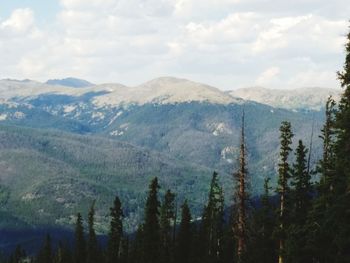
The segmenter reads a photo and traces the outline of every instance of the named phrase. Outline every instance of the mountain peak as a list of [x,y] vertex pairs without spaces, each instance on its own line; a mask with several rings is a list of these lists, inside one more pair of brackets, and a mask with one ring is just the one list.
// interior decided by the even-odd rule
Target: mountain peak
[[67,77],[69,78],[59,79],[51,79],[47,81],[46,80],[46,84],[51,85],[57,85],[70,87],[79,88],[89,87],[95,85],[85,80],[71,77]]

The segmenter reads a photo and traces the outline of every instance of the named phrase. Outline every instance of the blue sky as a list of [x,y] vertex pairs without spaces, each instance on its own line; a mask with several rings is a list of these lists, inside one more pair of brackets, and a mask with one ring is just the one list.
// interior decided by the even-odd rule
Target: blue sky
[[173,76],[186,78],[202,82],[224,89],[232,89],[251,86],[262,86],[270,88],[293,88],[313,86],[332,87],[339,87],[335,72],[341,68],[343,63],[345,38],[349,24],[350,5],[347,0],[296,0],[292,1],[270,0],[63,0],[14,0],[8,1],[0,0],[0,78],[34,79],[42,81],[51,78],[59,78],[74,76],[98,83],[107,82],[118,82],[129,85],[136,85],[147,80],[161,76]]
[[9,17],[15,9],[24,8],[31,8],[37,16],[38,22],[42,24],[46,22],[52,22],[55,16],[60,10],[60,5],[58,1],[52,0],[0,0],[0,17],[3,18]]

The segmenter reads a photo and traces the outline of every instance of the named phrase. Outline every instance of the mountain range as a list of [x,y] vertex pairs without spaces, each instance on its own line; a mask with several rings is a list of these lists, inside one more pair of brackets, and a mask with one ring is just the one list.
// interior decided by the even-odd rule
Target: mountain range
[[131,88],[121,84],[108,84],[94,85],[87,81],[70,78],[43,83],[30,80],[0,80],[0,212],[2,227],[18,227],[53,224],[62,225],[72,224],[76,211],[86,211],[91,202],[96,199],[98,230],[102,232],[106,231],[108,210],[115,195],[119,194],[124,205],[129,229],[133,229],[139,221],[150,177],[159,176],[163,191],[171,187],[178,195],[178,203],[188,197],[195,215],[199,217],[200,205],[206,197],[212,171],[218,171],[224,187],[227,203],[231,203],[234,184],[232,174],[236,166],[240,136],[242,109],[246,116],[245,126],[252,194],[256,195],[261,191],[264,178],[268,176],[276,183],[279,142],[279,125],[283,120],[291,121],[295,135],[294,144],[301,138],[309,145],[313,127],[315,131],[313,138],[312,167],[321,155],[321,142],[318,136],[324,117],[323,106],[328,96],[339,97],[340,90],[319,88],[291,90],[272,90],[257,88],[224,91],[208,85],[171,77],[162,77]]

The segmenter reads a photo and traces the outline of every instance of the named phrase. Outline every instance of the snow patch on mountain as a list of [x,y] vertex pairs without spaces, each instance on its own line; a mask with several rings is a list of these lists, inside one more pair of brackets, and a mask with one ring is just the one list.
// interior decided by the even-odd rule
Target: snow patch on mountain
[[73,112],[76,108],[76,106],[72,105],[64,105],[63,108],[64,113],[69,113]]
[[231,134],[233,133],[231,129],[226,125],[228,124],[222,123],[212,123],[207,125],[209,129],[212,133],[214,136],[218,136],[222,134]]
[[121,111],[117,112],[117,113],[109,122],[107,126],[110,126],[117,118],[123,114],[123,111]]
[[4,121],[7,120],[8,115],[6,114],[0,114],[0,121]]
[[229,163],[233,163],[234,160],[233,159],[235,152],[237,151],[236,147],[232,146],[228,146],[224,148],[221,151],[221,158],[225,160]]

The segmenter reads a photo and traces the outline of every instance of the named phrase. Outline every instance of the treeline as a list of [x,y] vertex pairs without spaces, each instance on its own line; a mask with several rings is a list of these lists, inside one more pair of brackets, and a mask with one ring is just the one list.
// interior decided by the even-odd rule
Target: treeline
[[[345,90],[338,105],[329,97],[326,106],[326,120],[320,135],[323,141],[323,156],[315,171],[310,171],[308,149],[300,139],[294,152],[295,161],[291,163],[293,133],[290,122],[282,122],[280,129],[280,156],[278,164],[278,181],[276,189],[271,189],[268,177],[265,181],[263,194],[256,203],[249,195],[249,181],[247,165],[243,113],[240,152],[238,169],[234,174],[235,182],[232,192],[235,202],[229,211],[225,211],[223,190],[217,173],[213,174],[207,201],[200,218],[193,218],[189,206],[190,199],[182,204],[179,217],[175,203],[175,194],[168,189],[162,197],[159,193],[160,186],[157,177],[151,181],[146,202],[143,222],[134,235],[126,235],[123,230],[123,211],[121,201],[116,197],[110,212],[111,219],[107,245],[103,247],[99,244],[95,230],[95,203],[91,206],[87,220],[87,229],[85,229],[82,216],[77,213],[75,231],[75,241],[72,247],[66,244],[60,243],[57,249],[53,249],[51,239],[48,235],[38,255],[30,259],[26,258],[24,251],[18,247],[8,262],[22,262],[26,260],[38,263],[117,263],[191,263],[260,262],[317,262],[321,263],[340,262],[350,262],[350,32],[346,48],[347,52],[344,70],[338,73],[341,83]],[[319,180],[310,180],[314,175]]]

